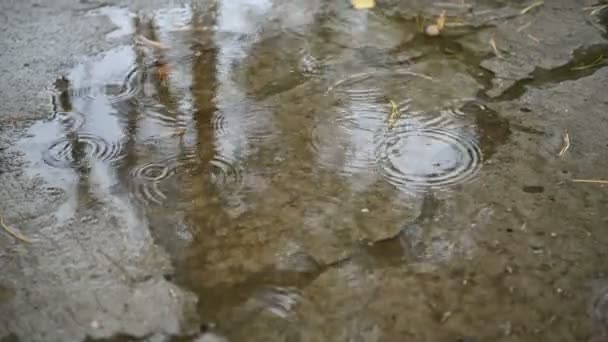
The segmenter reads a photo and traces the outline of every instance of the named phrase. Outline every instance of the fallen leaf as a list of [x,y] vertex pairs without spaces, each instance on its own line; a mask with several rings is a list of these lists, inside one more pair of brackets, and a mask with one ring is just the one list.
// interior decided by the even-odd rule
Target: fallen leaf
[[388,121],[388,126],[389,130],[393,128],[397,121],[400,115],[400,113],[396,104],[393,100],[390,100],[391,110],[391,112]]
[[169,64],[167,63],[159,63],[156,67],[156,74],[159,81],[164,82],[168,80],[170,72]]
[[445,27],[446,17],[446,12],[447,11],[443,10],[437,20],[437,26],[440,32]]
[[354,8],[357,9],[370,9],[375,7],[375,0],[351,0],[351,2]]

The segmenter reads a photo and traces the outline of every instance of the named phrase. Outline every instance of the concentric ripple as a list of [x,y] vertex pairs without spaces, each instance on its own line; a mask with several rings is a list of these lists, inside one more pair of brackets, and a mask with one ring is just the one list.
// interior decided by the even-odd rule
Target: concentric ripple
[[48,119],[55,120],[61,124],[65,129],[70,130],[75,130],[83,126],[85,122],[85,118],[83,114],[75,111],[68,112],[52,112]]
[[111,104],[116,104],[135,100],[141,89],[141,76],[138,68],[132,68],[127,74],[122,83],[113,83],[94,85],[84,87],[72,88],[71,87],[67,89],[69,96],[73,98],[95,99],[101,97],[105,97]]
[[243,180],[241,168],[238,168],[234,162],[221,157],[215,157],[210,163],[210,171],[211,181],[218,190],[222,192],[232,193],[237,192],[243,187]]
[[172,168],[168,165],[163,163],[159,163],[151,162],[153,163],[148,163],[133,169],[130,174],[133,178],[145,181],[157,182],[169,177],[175,173],[175,168]]
[[230,136],[238,136],[245,137],[248,142],[263,142],[268,140],[275,132],[273,129],[269,113],[273,113],[271,109],[266,107],[244,101],[244,104],[222,108],[216,111],[213,116],[211,121],[211,125],[217,137]]
[[146,118],[159,125],[165,127],[179,127],[185,125],[183,124],[179,125],[184,121],[182,117],[178,114],[174,112],[167,110],[163,108],[146,108],[143,112]]
[[158,161],[146,163],[135,167],[129,172],[132,192],[133,196],[140,201],[146,204],[154,203],[160,206],[167,198],[165,191],[163,189],[163,182],[175,176],[181,168],[188,170],[192,167],[194,154],[185,154],[187,155],[174,156]]
[[[171,188],[169,185],[174,177],[179,174],[190,174],[200,169],[200,162],[196,160],[194,154],[190,154],[167,158],[159,161],[146,163],[133,168],[130,172],[130,176],[131,190],[134,197],[138,200],[146,204],[152,204],[161,205],[166,202],[168,195],[167,188]],[[210,161],[208,166],[210,181],[221,194],[234,194],[239,192],[243,185],[243,179],[241,170],[232,162],[219,156]]]
[[465,130],[458,130],[426,128],[417,130],[413,129],[394,132],[378,147],[378,169],[381,175],[386,178],[388,182],[401,189],[410,190],[416,190],[428,188],[442,188],[469,181],[477,175],[482,163],[482,152],[475,136]]
[[125,155],[122,142],[109,142],[96,135],[87,133],[72,134],[56,141],[49,146],[47,150],[43,152],[43,159],[46,164],[55,167],[70,167],[83,165],[90,159],[113,163],[123,159]]

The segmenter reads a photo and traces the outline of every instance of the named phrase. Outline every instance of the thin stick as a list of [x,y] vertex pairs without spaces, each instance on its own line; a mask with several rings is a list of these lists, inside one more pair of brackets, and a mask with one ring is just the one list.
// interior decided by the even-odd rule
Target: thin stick
[[539,1],[537,1],[531,4],[525,8],[521,10],[520,14],[523,15],[530,11],[531,10],[539,6],[541,6],[545,3],[544,2],[543,0]]
[[599,184],[608,185],[608,180],[603,180],[585,179],[572,179],[572,182],[577,183],[582,183]]
[[570,147],[570,139],[567,130],[564,130],[564,145],[560,151],[558,155],[560,158]]
[[22,235],[18,232],[16,231],[4,224],[2,217],[0,215],[0,226],[8,233],[18,240],[20,240],[27,243],[32,243],[32,240]]

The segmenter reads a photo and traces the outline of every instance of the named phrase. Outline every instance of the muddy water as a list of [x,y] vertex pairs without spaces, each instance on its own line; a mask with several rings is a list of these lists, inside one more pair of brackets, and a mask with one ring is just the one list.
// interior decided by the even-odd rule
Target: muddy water
[[[87,59],[62,75],[49,88],[49,119],[35,124],[20,145],[30,161],[30,172],[60,185],[68,198],[57,213],[58,220],[70,220],[81,208],[115,197],[149,222],[154,239],[172,255],[176,272],[165,277],[198,294],[201,325],[239,340],[344,340],[385,341],[381,327],[443,324],[455,313],[449,299],[437,299],[438,293],[454,291],[467,279],[437,269],[484,257],[467,232],[437,228],[484,221],[484,214],[519,227],[524,223],[510,210],[493,204],[457,219],[438,215],[441,206],[458,207],[453,195],[477,183],[494,154],[511,134],[510,124],[478,96],[489,81],[477,65],[484,54],[469,50],[459,40],[475,40],[475,30],[466,30],[454,37],[433,39],[422,36],[415,23],[380,10],[357,11],[346,2],[274,2],[262,0],[231,0],[137,13],[115,7],[103,7],[87,15],[106,16],[118,27],[106,37],[119,43],[117,48]],[[507,302],[508,291],[481,289],[478,297],[492,296],[495,303]],[[419,313],[408,324],[397,317],[401,309]],[[451,336],[473,341],[462,330],[452,329]],[[511,332],[509,321],[496,334]],[[332,330],[323,324],[324,319],[340,327]],[[405,308],[392,308],[390,297]],[[411,290],[418,295],[398,300]]]

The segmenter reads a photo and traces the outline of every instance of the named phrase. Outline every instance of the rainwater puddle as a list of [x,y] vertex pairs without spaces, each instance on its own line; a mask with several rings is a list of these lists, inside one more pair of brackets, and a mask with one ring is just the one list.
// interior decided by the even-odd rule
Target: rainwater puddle
[[[310,316],[295,313],[303,302],[312,313],[311,301],[323,301],[303,289],[324,271],[340,269],[352,251],[365,249],[363,241],[377,241],[395,236],[405,224],[417,218],[425,197],[435,192],[448,199],[456,186],[465,187],[479,179],[485,163],[509,135],[508,123],[475,98],[482,86],[463,59],[446,57],[440,54],[412,59],[401,48],[420,32],[377,11],[354,11],[347,2],[338,4],[315,1],[303,4],[251,1],[223,1],[138,13],[112,7],[99,8],[88,15],[106,16],[119,27],[106,37],[120,43],[116,48],[85,60],[58,78],[49,89],[49,119],[35,124],[18,146],[30,162],[29,171],[59,188],[70,189],[76,183],[104,184],[102,196],[120,197],[146,216],[158,244],[166,248],[175,260],[176,281],[199,295],[201,319],[218,322],[223,332],[255,321],[255,312],[262,310],[271,323],[304,318],[311,329],[318,326]],[[301,271],[301,267],[275,267],[287,255],[303,255],[314,271]],[[354,294],[374,282],[356,265],[357,274],[348,274]]]

